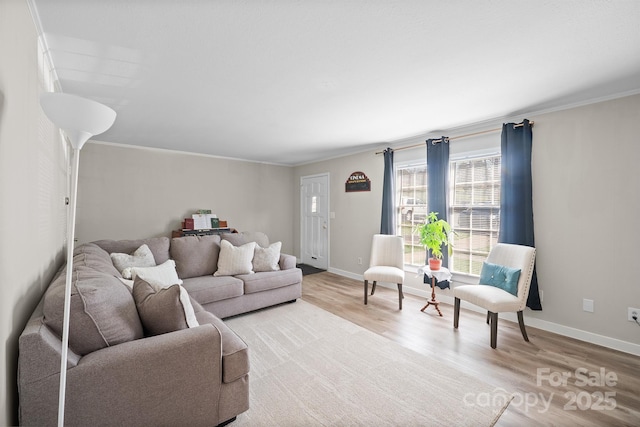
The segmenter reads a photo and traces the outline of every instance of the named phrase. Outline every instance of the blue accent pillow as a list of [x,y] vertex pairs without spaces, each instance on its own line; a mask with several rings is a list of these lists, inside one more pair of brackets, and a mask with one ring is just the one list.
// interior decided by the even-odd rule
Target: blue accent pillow
[[494,286],[504,290],[517,297],[518,285],[518,281],[522,270],[485,262],[484,261],[480,276],[479,284]]

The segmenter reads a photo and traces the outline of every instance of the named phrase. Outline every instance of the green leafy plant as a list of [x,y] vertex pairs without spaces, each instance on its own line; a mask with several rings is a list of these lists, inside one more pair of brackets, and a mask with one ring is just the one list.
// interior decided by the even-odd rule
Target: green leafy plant
[[443,255],[442,246],[448,246],[448,252],[450,256],[452,252],[452,246],[450,241],[453,231],[449,223],[443,219],[437,219],[438,212],[430,212],[426,218],[425,223],[417,225],[414,232],[420,236],[420,243],[430,250],[432,258],[441,259]]

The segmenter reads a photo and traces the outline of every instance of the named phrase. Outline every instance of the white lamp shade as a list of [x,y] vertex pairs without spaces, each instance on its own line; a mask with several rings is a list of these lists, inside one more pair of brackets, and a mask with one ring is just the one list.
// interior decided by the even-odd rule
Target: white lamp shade
[[41,95],[40,100],[41,107],[49,119],[66,133],[74,149],[80,149],[85,142],[92,136],[102,133],[109,129],[115,121],[116,113],[113,109],[95,101],[77,96],[63,93],[49,92]]

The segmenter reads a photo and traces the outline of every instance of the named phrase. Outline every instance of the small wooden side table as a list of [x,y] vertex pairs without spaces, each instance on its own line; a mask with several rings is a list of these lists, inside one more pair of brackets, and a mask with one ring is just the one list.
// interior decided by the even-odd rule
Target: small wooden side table
[[443,316],[439,308],[439,301],[437,301],[436,296],[435,290],[436,284],[435,286],[436,281],[451,280],[452,276],[451,272],[445,267],[441,267],[439,270],[432,271],[428,266],[422,266],[418,271],[424,275],[425,274],[431,277],[431,299],[427,301],[427,304],[419,311],[424,312],[425,309],[431,305],[434,306],[438,313],[441,317]]

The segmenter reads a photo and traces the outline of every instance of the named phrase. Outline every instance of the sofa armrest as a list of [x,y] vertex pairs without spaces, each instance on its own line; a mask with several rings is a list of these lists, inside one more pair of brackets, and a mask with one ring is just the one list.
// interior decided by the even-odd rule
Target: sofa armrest
[[292,255],[284,254],[281,253],[280,256],[279,265],[281,270],[286,270],[291,269],[296,267],[296,257]]
[[219,331],[212,325],[202,325],[197,327],[133,341],[96,351],[83,357],[77,366],[68,371],[65,421],[70,425],[178,425],[187,422],[191,425],[215,425],[218,421],[218,401],[222,381],[221,340]]

